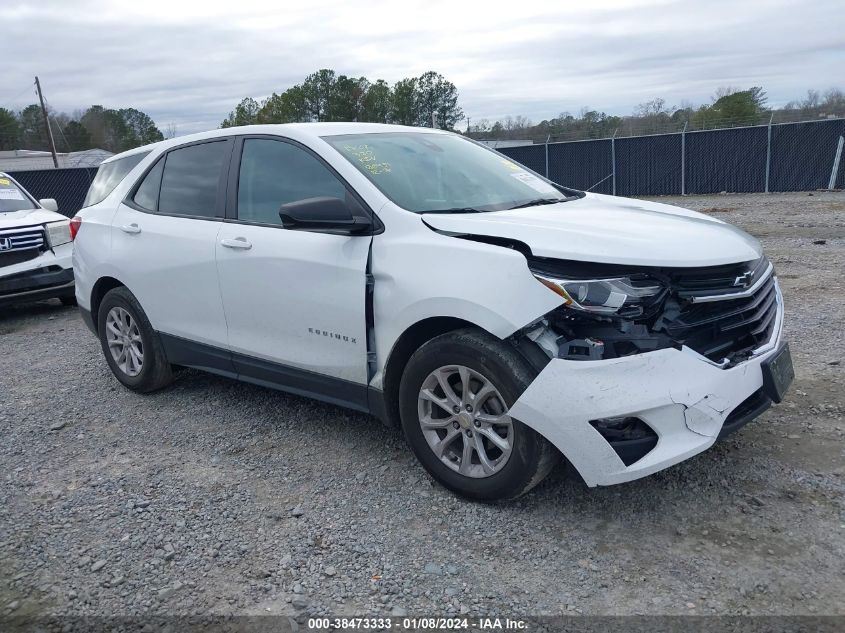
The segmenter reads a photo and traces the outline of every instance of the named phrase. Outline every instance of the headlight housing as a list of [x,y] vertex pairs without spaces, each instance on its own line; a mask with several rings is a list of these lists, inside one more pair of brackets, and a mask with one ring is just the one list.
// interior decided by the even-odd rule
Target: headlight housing
[[70,229],[70,220],[62,220],[64,221],[52,222],[45,224],[47,238],[51,248],[53,248],[72,241]]
[[621,276],[602,279],[574,279],[556,278],[534,272],[535,278],[564,299],[568,308],[598,315],[615,315],[627,317],[641,316],[648,308],[661,298],[666,288],[659,280],[643,275]]

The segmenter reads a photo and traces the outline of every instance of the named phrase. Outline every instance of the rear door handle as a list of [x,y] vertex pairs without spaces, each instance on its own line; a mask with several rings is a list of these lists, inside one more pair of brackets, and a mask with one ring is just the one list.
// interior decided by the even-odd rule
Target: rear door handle
[[119,228],[124,232],[130,234],[137,234],[141,232],[141,228],[135,223],[131,223],[133,224],[123,225]]
[[232,239],[222,239],[220,243],[223,246],[228,248],[237,249],[247,250],[252,248],[252,244],[244,237],[239,237]]

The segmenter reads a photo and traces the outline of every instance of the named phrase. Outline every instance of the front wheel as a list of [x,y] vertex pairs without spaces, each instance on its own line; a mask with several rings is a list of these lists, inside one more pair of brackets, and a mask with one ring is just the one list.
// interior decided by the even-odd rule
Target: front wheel
[[536,376],[530,365],[509,346],[488,334],[474,330],[459,330],[438,337],[423,345],[409,360],[400,385],[400,408],[402,425],[407,440],[423,466],[446,487],[461,495],[478,500],[493,501],[518,497],[542,481],[559,459],[558,451],[540,435],[509,415],[509,408]]

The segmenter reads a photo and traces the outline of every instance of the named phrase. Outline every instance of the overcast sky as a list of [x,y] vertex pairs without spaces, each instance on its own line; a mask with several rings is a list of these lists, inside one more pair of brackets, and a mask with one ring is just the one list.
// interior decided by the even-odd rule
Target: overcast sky
[[299,82],[309,73],[324,66],[341,74],[393,81],[434,69],[458,85],[461,107],[474,121],[523,114],[535,122],[586,106],[613,114],[630,114],[636,105],[659,95],[671,104],[707,102],[718,87],[763,85],[773,106],[804,96],[808,88],[845,87],[845,38],[841,0],[697,0],[641,0],[526,2],[447,2],[399,0],[393,2],[310,0],[296,2],[243,0],[188,2],[177,0],[30,0],[4,0],[2,13],[0,106],[17,109],[35,101],[32,79],[38,74],[51,107],[70,113],[96,103],[109,107],[135,107],[150,114],[162,130],[175,123],[179,134],[215,128],[244,95],[259,99]]

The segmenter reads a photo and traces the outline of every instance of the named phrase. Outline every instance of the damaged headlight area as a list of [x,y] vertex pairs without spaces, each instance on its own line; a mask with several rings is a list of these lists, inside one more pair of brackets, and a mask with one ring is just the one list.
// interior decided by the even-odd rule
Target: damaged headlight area
[[547,357],[571,360],[596,360],[622,357],[670,347],[688,347],[723,367],[729,367],[750,357],[755,349],[769,341],[775,332],[778,308],[777,289],[772,266],[765,256],[756,261],[697,268],[626,267],[621,265],[584,263],[527,256],[530,271],[538,281],[563,299],[563,304],[523,330],[523,335],[541,348]]
[[641,272],[603,276],[554,274],[546,269],[532,267],[532,272],[537,280],[564,299],[563,305],[526,330],[525,335],[542,348],[549,357],[576,360],[596,360],[629,355],[672,345],[672,341],[667,336],[653,333],[650,327],[662,311],[669,289],[666,280]]
[[603,279],[560,279],[534,272],[535,278],[564,299],[568,308],[596,314],[615,315],[630,317],[638,317],[644,315],[647,309],[657,304],[667,289],[660,282],[643,275]]

